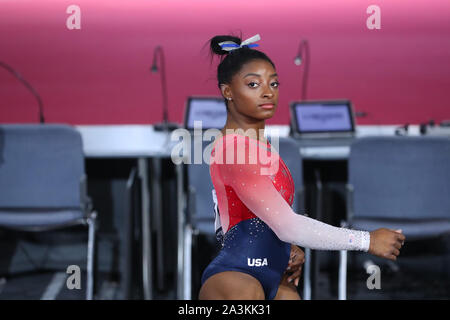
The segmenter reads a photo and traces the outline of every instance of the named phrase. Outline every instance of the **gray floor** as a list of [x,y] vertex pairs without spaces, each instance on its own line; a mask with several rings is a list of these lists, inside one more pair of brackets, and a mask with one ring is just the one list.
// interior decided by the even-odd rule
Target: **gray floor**
[[[426,277],[421,278],[413,272],[404,272],[399,274],[389,273],[381,275],[381,289],[375,289],[369,290],[366,285],[367,275],[363,276],[359,275],[350,277],[348,284],[348,300],[403,300],[408,299],[433,300],[450,299],[450,286],[440,278]],[[66,275],[60,273],[45,272],[37,274],[25,275],[11,279],[0,278],[0,300],[18,299],[23,300],[83,300],[85,296],[84,286],[79,290],[75,289],[69,290],[65,285]],[[337,296],[337,290],[328,272],[321,271],[316,299],[323,300],[335,300]],[[103,278],[99,287],[97,296],[97,300],[120,300],[120,283]],[[173,299],[172,295],[161,295],[154,295],[158,299]],[[62,279],[62,283],[57,282]]]
[[[406,243],[397,262],[393,264],[386,263],[387,260],[377,258],[360,252],[349,254],[348,283],[348,299],[369,300],[377,299],[386,300],[423,299],[450,299],[450,236],[441,240],[416,243]],[[66,267],[70,264],[85,265],[85,252],[84,243],[76,246],[70,242],[65,246],[61,243],[49,248],[29,241],[9,247],[4,240],[0,245],[3,251],[0,261],[2,268],[0,275],[0,300],[17,299],[31,299],[80,300],[85,298],[85,273],[82,269],[81,280],[81,289],[68,289]],[[100,268],[97,279],[97,300],[120,300],[123,296],[117,264],[121,261],[107,257],[113,246],[106,241],[100,248],[99,260]],[[336,252],[320,252],[321,267],[318,279],[318,283],[314,298],[322,300],[337,299],[338,261]],[[364,267],[364,262],[369,259],[380,268],[380,289],[368,289],[367,282],[369,276]],[[169,286],[165,292],[154,291],[154,299],[170,300],[175,298],[175,289]],[[201,242],[200,255],[194,255],[194,259],[205,259],[204,264],[211,260],[211,256],[205,253],[213,250]],[[6,254],[9,250],[9,259]],[[194,291],[193,297],[197,297]],[[193,277],[194,281],[199,278]]]
[[[434,300],[450,300],[450,252],[449,247],[450,237],[440,239],[418,242],[406,243],[397,261],[393,262],[363,253],[349,253],[348,259],[349,263],[348,272],[347,299],[369,300],[377,299],[384,300],[403,300],[407,299]],[[338,254],[333,254],[335,259],[329,262],[329,269],[320,271],[316,299],[336,299],[338,295]],[[367,273],[365,262],[368,261],[380,268],[379,289],[375,288],[369,289],[367,283],[374,284],[372,273]]]
[[[68,289],[66,282],[68,275],[63,272],[39,272],[21,275],[10,278],[0,278],[0,300],[7,300],[84,300],[86,295],[85,288],[85,283],[82,283],[81,289]],[[97,300],[115,300],[120,299],[119,283],[106,277],[103,273],[100,277],[100,284],[97,295]],[[82,273],[82,279],[86,274]]]
[[[433,300],[450,299],[450,284],[448,274],[424,272],[420,272],[416,267],[410,267],[418,261],[411,260],[398,263],[399,268],[396,272],[386,265],[380,267],[381,272],[380,289],[368,289],[366,282],[369,276],[363,268],[350,268],[348,274],[348,300],[403,300],[408,299]],[[58,271],[50,272],[37,272],[19,275],[9,278],[0,278],[0,300],[16,299],[33,300],[81,300],[85,298],[84,282],[80,290],[76,289],[69,290],[66,285],[67,274]],[[319,277],[315,299],[324,300],[335,300],[337,296],[337,271],[333,270],[321,270]],[[121,300],[120,283],[105,273],[100,273],[98,279],[97,300]],[[154,298],[159,299],[174,299],[174,291],[163,293],[155,293]],[[429,263],[443,263],[435,259],[429,258]],[[81,273],[84,279],[85,273]]]
[[[411,299],[428,300],[446,300],[450,299],[450,286],[448,277],[438,274],[432,274],[422,273],[410,268],[402,267],[397,271],[390,270],[388,266],[380,267],[381,272],[380,283],[380,289],[375,288],[369,289],[367,285],[368,278],[372,275],[367,273],[363,268],[357,269],[352,269],[348,271],[347,295],[347,300],[407,300]],[[336,300],[338,295],[337,278],[337,272],[327,272],[321,271],[319,277],[317,294],[314,298],[322,300]]]

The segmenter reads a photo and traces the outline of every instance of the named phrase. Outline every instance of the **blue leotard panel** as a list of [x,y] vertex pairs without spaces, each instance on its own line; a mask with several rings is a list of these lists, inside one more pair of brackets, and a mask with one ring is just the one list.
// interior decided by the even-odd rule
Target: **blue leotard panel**
[[290,249],[291,245],[280,240],[272,230],[262,221],[258,218],[252,218],[240,222],[233,227],[225,234],[222,248],[218,255],[208,266],[203,273],[202,278],[202,284],[210,277],[217,273],[227,271],[237,271],[249,274],[257,279],[262,285],[266,299],[273,299],[276,295],[282,276],[287,267],[290,254]]

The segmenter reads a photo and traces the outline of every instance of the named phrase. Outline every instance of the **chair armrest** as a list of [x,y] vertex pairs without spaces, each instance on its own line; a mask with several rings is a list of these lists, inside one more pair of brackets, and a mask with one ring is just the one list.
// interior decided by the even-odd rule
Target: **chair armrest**
[[297,210],[294,210],[298,213],[300,213],[300,211],[305,210],[305,189],[302,185],[301,187],[296,188],[295,192],[295,196],[297,200],[297,205],[295,209]]

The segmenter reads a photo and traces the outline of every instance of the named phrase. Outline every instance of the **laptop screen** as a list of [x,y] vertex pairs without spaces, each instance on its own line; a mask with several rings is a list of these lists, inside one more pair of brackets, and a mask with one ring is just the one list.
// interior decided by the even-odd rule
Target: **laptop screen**
[[227,112],[225,102],[222,97],[189,97],[186,108],[185,115],[185,128],[190,130],[194,130],[194,121],[201,121],[201,126],[203,130],[214,128],[219,129],[223,128],[226,122],[227,116]]
[[354,120],[352,108],[350,101],[344,101],[311,101],[295,102],[291,104],[291,110],[293,117],[293,125],[294,129],[298,134],[321,133],[354,133]]

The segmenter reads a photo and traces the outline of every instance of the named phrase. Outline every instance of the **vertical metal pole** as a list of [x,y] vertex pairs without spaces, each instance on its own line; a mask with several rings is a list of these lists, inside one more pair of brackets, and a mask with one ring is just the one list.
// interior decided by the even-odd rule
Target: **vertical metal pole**
[[347,270],[347,251],[345,250],[341,250],[340,252],[340,256],[339,277],[339,291],[338,296],[339,300],[346,300],[346,282],[347,274],[346,276]]
[[184,290],[183,297],[184,300],[191,300],[192,284],[192,237],[193,231],[190,225],[186,225],[184,233],[184,268],[183,272],[184,276],[183,286]]
[[89,230],[88,231],[88,246],[87,269],[87,274],[88,274],[87,278],[86,299],[89,300],[93,300],[94,284],[94,260],[95,240],[95,236],[96,220],[97,214],[95,211],[90,214],[90,216],[88,219]]
[[148,166],[146,158],[138,158],[138,168],[139,176],[142,182],[141,194],[142,204],[142,235],[143,239],[142,250],[142,262],[143,282],[144,300],[152,300],[152,267],[151,247],[152,249],[151,236],[150,205],[148,175]]
[[[317,298],[318,286],[318,281],[320,269],[320,259],[319,252],[316,251],[311,254],[312,266],[312,291],[311,295],[313,299]],[[316,199],[316,215],[315,219],[321,221],[323,217],[322,210],[322,196],[323,188],[319,169],[314,169],[316,189],[317,190]]]
[[164,283],[163,238],[162,210],[162,203],[161,180],[161,157],[154,157],[151,159],[152,167],[151,183],[152,201],[152,216],[154,223],[154,227],[156,234],[156,277],[157,287],[160,291],[164,289]]
[[305,267],[304,278],[303,295],[303,299],[306,300],[311,300],[311,249],[309,248],[305,248]]
[[177,248],[177,299],[181,301],[184,297],[184,285],[185,281],[184,264],[184,238],[185,238],[184,234],[185,218],[184,214],[185,204],[184,190],[183,171],[183,164],[176,165],[177,187]]

